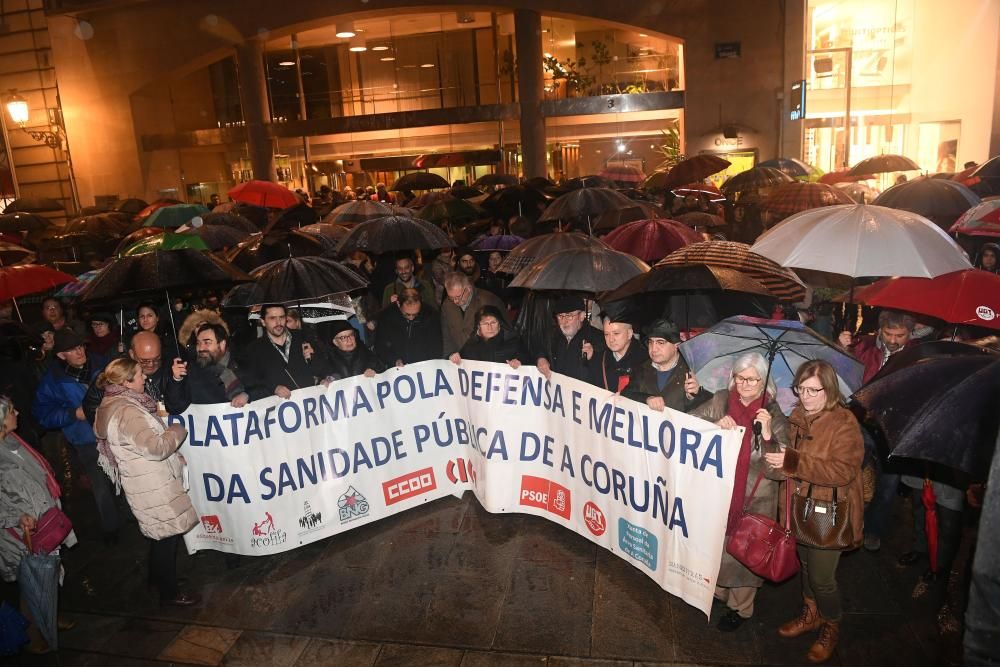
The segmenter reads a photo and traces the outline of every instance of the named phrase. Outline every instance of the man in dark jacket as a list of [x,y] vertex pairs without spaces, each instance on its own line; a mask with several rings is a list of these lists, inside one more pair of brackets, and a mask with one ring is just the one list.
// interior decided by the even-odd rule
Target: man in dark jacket
[[377,317],[375,350],[377,355],[386,365],[400,367],[405,364],[441,358],[442,342],[442,333],[440,319],[433,309],[422,304],[418,291],[409,289],[404,290],[397,303],[386,308]]
[[553,306],[553,314],[556,318],[559,331],[552,340],[550,350],[537,352],[534,356],[538,370],[548,378],[552,371],[598,386],[602,386],[600,360],[604,350],[604,344],[600,332],[587,322],[583,298],[568,296],[558,299]]
[[243,407],[253,398],[263,398],[258,392],[252,397],[238,374],[242,372],[233,359],[228,348],[228,332],[220,323],[206,322],[198,326],[194,332],[197,356],[196,363],[192,366],[178,358],[174,360],[171,370],[172,380],[166,383],[165,400],[167,411],[171,414],[181,414],[192,404],[211,404],[228,402],[234,407]]
[[322,355],[316,354],[314,348],[304,337],[301,331],[289,331],[286,326],[286,308],[279,304],[268,304],[261,308],[261,320],[265,334],[247,346],[245,353],[247,382],[266,395],[273,394],[286,399],[290,397],[292,390],[316,385],[327,376],[327,365]]
[[385,365],[366,347],[358,342],[356,329],[346,320],[337,320],[332,323],[329,329],[333,347],[328,352],[328,377],[332,380],[337,380],[364,374],[368,378],[385,369]]
[[[165,391],[167,383],[170,379],[170,374],[162,363],[161,348],[161,339],[157,334],[147,331],[142,331],[135,334],[131,340],[128,355],[132,359],[138,363],[146,377],[144,388],[145,393],[157,401],[158,407],[162,409]],[[88,422],[93,426],[96,416],[96,412],[104,397],[104,389],[92,382],[83,400],[83,407]]]
[[712,397],[712,393],[702,388],[678,350],[678,345],[681,341],[678,326],[669,320],[661,318],[644,329],[649,362],[641,364],[632,371],[628,385],[622,395],[634,400],[646,403],[652,410],[663,411],[665,407],[684,412],[688,412]]
[[648,355],[642,344],[635,340],[633,327],[631,323],[617,319],[605,313],[603,319],[604,323],[603,328],[606,348],[600,356],[600,386],[609,391],[620,393],[627,387],[632,370],[649,361]]

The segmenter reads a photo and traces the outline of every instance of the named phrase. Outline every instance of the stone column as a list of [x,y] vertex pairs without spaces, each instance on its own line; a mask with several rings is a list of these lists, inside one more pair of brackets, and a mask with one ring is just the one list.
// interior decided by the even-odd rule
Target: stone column
[[520,109],[520,132],[523,160],[523,171],[526,178],[547,177],[546,162],[546,129],[540,106],[543,98],[543,64],[540,14],[536,11],[517,9],[515,13],[515,43],[517,55],[517,78]]
[[277,176],[272,141],[268,134],[268,127],[271,121],[264,64],[264,44],[261,38],[255,36],[236,46],[236,57],[241,106],[246,129],[248,153],[255,179],[276,182]]

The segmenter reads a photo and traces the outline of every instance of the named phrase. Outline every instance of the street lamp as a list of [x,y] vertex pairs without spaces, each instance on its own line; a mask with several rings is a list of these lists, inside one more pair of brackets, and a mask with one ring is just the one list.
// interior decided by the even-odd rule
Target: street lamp
[[28,102],[16,92],[16,88],[9,91],[6,103],[7,110],[11,120],[36,141],[44,143],[51,149],[61,149],[63,145],[63,130],[58,109],[48,109],[50,130],[43,131],[29,130],[26,126],[30,117]]

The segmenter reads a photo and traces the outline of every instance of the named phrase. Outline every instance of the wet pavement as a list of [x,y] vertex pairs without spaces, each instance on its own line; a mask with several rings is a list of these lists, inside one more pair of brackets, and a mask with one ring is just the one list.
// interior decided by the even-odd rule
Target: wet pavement
[[[462,499],[447,498],[327,540],[272,557],[242,557],[240,567],[228,569],[222,554],[211,551],[179,556],[179,574],[205,601],[196,608],[160,607],[146,583],[146,545],[133,522],[126,526],[116,547],[103,546],[89,494],[77,490],[66,503],[82,543],[64,555],[66,577],[60,606],[78,626],[61,634],[59,654],[12,660],[25,665],[141,665],[145,664],[260,665],[560,665],[801,665],[812,639],[781,640],[774,629],[799,610],[798,580],[760,590],[754,617],[733,633],[720,633],[713,625],[723,610],[716,605],[711,624],[698,611],[659,589],[637,569],[561,527],[536,517],[488,514],[469,493]],[[877,554],[857,552],[843,558],[839,573],[845,609],[841,643],[830,665],[943,665],[944,642],[936,635],[929,603],[910,597],[920,568],[900,569],[895,558],[909,547],[908,499],[897,504],[897,530]]]

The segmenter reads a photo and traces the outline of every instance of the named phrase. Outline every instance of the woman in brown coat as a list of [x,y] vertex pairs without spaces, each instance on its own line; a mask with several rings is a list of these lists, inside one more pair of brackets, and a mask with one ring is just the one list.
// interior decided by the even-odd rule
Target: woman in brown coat
[[[763,453],[788,445],[788,423],[775,400],[776,388],[770,380],[765,393],[764,378],[768,375],[767,361],[758,353],[750,353],[737,358],[733,365],[729,389],[716,392],[710,400],[691,411],[692,415],[715,423],[724,428],[744,427],[745,431],[737,461],[736,475],[727,524],[727,536],[731,534],[748,498],[754,493],[748,511],[774,519],[777,511],[778,480],[784,478],[766,466]],[[753,613],[755,594],[764,581],[724,550],[714,596],[728,606],[728,612],[719,620],[718,629],[725,632],[736,631]],[[755,422],[760,424],[760,442],[754,440],[753,426]]]
[[[779,636],[791,638],[819,629],[819,635],[806,657],[812,662],[819,663],[830,659],[837,644],[842,610],[836,579],[836,571],[842,551],[857,548],[863,542],[863,495],[861,473],[864,449],[860,428],[852,413],[844,407],[835,371],[827,362],[815,360],[804,363],[796,372],[794,388],[800,402],[790,416],[790,447],[782,452],[765,454],[765,459],[770,466],[787,477],[786,484],[794,484],[794,495],[805,497],[811,492],[815,504],[812,519],[817,520],[820,512],[831,512],[830,502],[835,498],[839,504],[846,503],[846,516],[850,543],[847,549],[803,545],[802,531],[798,530],[804,605],[800,615],[779,628]],[[802,517],[792,516],[798,527]]]

